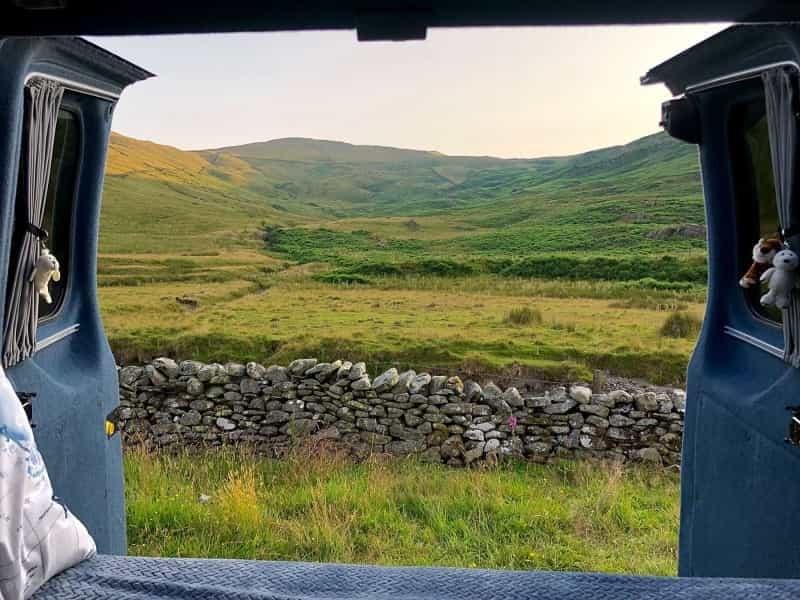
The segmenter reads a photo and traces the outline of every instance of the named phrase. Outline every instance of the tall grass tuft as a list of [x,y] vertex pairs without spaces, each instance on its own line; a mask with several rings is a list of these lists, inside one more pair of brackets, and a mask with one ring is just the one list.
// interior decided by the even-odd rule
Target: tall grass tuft
[[[240,468],[230,471],[222,485],[215,500],[220,509],[220,513],[225,519],[228,526],[247,531],[257,530],[263,523],[263,512],[260,508],[257,477],[253,457],[249,456],[250,461],[242,464]],[[249,457],[244,454],[245,460]]]
[[509,324],[521,326],[524,325],[542,324],[543,318],[540,310],[525,306],[512,308],[506,315],[504,321]]
[[693,338],[699,333],[702,322],[701,320],[687,312],[677,311],[669,315],[658,332],[662,337],[679,338]]

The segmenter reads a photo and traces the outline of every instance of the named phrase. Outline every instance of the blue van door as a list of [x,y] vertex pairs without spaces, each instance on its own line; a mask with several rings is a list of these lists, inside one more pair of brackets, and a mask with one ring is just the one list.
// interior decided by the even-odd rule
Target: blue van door
[[779,231],[764,89],[759,75],[692,93],[703,123],[700,155],[707,212],[709,281],[707,311],[702,331],[689,366],[683,457],[679,571],[685,576],[800,577],[800,449],[786,442],[791,413],[785,407],[800,404],[800,371],[783,362],[782,310],[761,306],[762,284],[744,288],[739,282],[751,263],[754,246],[760,238],[777,238]]

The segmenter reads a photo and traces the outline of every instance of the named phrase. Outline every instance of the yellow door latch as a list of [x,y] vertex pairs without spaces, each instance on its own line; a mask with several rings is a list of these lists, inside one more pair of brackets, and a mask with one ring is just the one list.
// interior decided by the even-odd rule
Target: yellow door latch
[[108,439],[111,439],[117,432],[117,424],[119,420],[119,406],[113,410],[106,416],[105,423],[105,433]]

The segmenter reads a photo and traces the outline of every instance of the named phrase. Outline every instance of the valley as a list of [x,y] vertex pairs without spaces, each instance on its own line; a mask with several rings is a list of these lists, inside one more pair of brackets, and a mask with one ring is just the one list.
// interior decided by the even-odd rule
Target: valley
[[[586,379],[596,367],[660,382],[681,383],[694,337],[662,335],[663,323],[676,311],[698,322],[702,318],[706,279],[701,188],[695,150],[658,133],[624,145],[567,157],[507,160],[488,157],[453,157],[431,152],[292,138],[229,148],[189,152],[113,134],[109,152],[101,227],[99,273],[100,295],[107,331],[118,360],[144,359],[163,352],[209,360],[261,357],[265,363],[309,354],[324,360],[346,355],[379,366],[456,369],[489,378],[512,370],[550,379]],[[525,307],[534,315],[529,322],[517,323],[508,315]]]

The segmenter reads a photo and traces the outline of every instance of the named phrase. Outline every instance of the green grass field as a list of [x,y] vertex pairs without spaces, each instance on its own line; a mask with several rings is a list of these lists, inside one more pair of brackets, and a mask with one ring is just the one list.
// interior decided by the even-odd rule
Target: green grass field
[[[284,363],[302,355],[366,361],[375,370],[390,366],[455,370],[486,379],[509,371],[549,379],[585,379],[597,368],[662,383],[681,383],[703,309],[706,275],[703,238],[668,233],[677,225],[703,223],[696,159],[690,148],[661,135],[572,157],[522,160],[446,156],[435,153],[296,139],[193,153],[115,135],[110,148],[100,235],[99,292],[107,331],[118,361],[143,360],[161,354],[209,360],[253,360]],[[520,323],[506,317],[510,312],[528,309],[542,316],[534,322]],[[676,310],[691,323],[680,330],[663,326]]]
[[[677,308],[699,321],[703,311],[701,292],[648,289],[621,282],[547,281],[491,275],[378,277],[369,285],[324,282],[315,279],[315,264],[282,268],[268,257],[244,252],[207,257],[104,257],[100,274],[100,293],[106,329],[118,360],[125,362],[163,354],[207,360],[253,360],[286,363],[299,356],[314,356],[322,360],[342,358],[365,361],[375,370],[391,365],[430,369],[453,369],[482,378],[512,370],[545,378],[574,379],[590,377],[592,368],[605,368],[619,375],[645,377],[658,382],[681,382],[694,338],[662,336],[662,325]],[[542,319],[520,324],[506,318],[510,312],[524,308],[538,311]],[[176,302],[178,296],[197,300],[196,308]]]
[[130,554],[153,556],[213,557],[402,565],[424,565],[514,569],[589,571],[655,575],[676,575],[679,480],[674,473],[637,466],[568,462],[552,465],[513,463],[486,470],[460,470],[408,460],[385,462],[375,459],[359,465],[309,448],[281,461],[255,458],[242,451],[216,450],[210,455],[164,456],[129,450],[125,464]]

